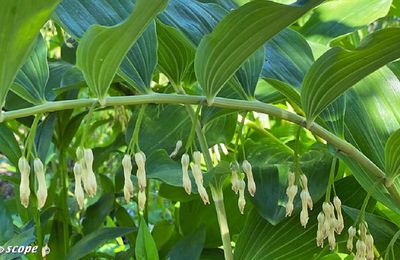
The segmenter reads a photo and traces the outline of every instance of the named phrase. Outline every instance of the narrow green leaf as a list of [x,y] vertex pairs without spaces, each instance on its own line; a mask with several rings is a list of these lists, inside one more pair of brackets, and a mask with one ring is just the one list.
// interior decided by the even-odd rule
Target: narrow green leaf
[[333,48],[320,57],[313,65],[307,74],[303,83],[301,97],[303,108],[306,114],[308,122],[311,122],[321,113],[323,109],[341,95],[349,88],[366,76],[388,63],[400,57],[400,50],[399,46],[400,36],[400,28],[389,28],[373,33],[365,38],[357,49],[348,50],[338,47]]
[[394,178],[398,175],[400,174],[400,156],[399,158],[400,152],[400,129],[390,135],[390,136],[386,143],[385,148],[385,167],[386,173],[389,177]]
[[304,6],[288,6],[264,0],[255,0],[235,10],[226,16],[216,27],[211,34],[203,38],[196,53],[195,64],[195,70],[197,78],[207,96],[210,103],[223,86],[234,74],[247,59],[268,40],[276,34],[295,21],[306,12],[321,2],[320,0],[314,0],[308,1]]
[[16,0],[14,1],[3,1],[0,10],[0,50],[0,109],[3,107],[6,95],[14,80],[19,70],[22,66],[29,55],[35,43],[36,37],[41,27],[46,21],[48,17],[53,11],[59,2],[59,0]]
[[91,26],[85,33],[81,41],[77,51],[77,65],[82,71],[89,87],[101,101],[106,97],[108,90],[113,79],[126,54],[157,14],[165,8],[168,0],[155,0],[150,3],[145,0],[138,0],[130,16],[121,24],[109,27],[97,25]]
[[135,249],[135,253],[136,259],[145,260],[155,260],[159,259],[157,248],[157,247],[151,234],[143,217],[141,217],[136,243]]
[[88,254],[93,251],[97,249],[104,243],[108,241],[122,236],[134,231],[136,228],[118,227],[107,228],[102,228],[95,231],[86,236],[85,236],[74,245],[70,249],[65,259],[68,260],[73,260],[80,259]]
[[18,73],[14,83],[11,88],[12,91],[29,102],[33,104],[38,105],[46,102],[46,85],[49,78],[49,69],[47,61],[47,47],[43,37],[39,35],[36,41],[36,45],[31,54],[23,66]]

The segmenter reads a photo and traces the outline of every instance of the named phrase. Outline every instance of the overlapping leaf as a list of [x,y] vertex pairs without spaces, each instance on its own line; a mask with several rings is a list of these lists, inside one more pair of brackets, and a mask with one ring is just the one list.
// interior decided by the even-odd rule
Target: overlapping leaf
[[207,96],[208,100],[212,101],[226,82],[230,79],[243,63],[258,49],[268,40],[296,20],[306,12],[321,2],[317,0],[308,1],[304,6],[291,6],[283,5],[263,0],[255,0],[233,11],[220,22],[210,35],[206,36],[199,45],[196,55],[195,62],[195,69],[197,78]]
[[386,15],[388,12],[392,2],[391,0],[336,0],[334,1],[328,1],[322,4],[317,8],[316,8],[308,21],[299,31],[310,40],[321,43],[326,44],[332,39],[338,36],[354,31],[362,26],[366,26],[378,19]]
[[386,172],[390,177],[394,177],[400,173],[400,156],[399,158],[400,152],[400,130],[398,130],[393,133],[392,133],[387,142],[385,146],[385,168]]
[[325,108],[348,89],[364,77],[388,63],[400,57],[400,50],[399,46],[400,36],[400,29],[396,28],[391,28],[378,31],[366,37],[357,49],[347,50],[337,47],[331,49],[318,59],[313,65],[307,74],[303,83],[301,97],[303,109],[306,114],[308,122],[312,122],[322,111]]
[[17,0],[13,1],[7,1],[3,2],[0,11],[0,50],[0,108],[3,107],[6,95],[14,80],[19,70],[22,66],[29,55],[35,43],[35,39],[41,27],[46,21],[48,17],[53,11],[59,2],[59,0]]
[[126,54],[136,41],[159,12],[166,8],[167,0],[160,0],[154,1],[150,4],[144,0],[138,0],[130,16],[121,24],[109,27],[97,25],[91,26],[85,33],[81,41],[77,51],[77,65],[82,71],[90,89],[94,92],[99,99],[103,100],[107,94],[108,90],[113,79]]
[[18,73],[14,83],[11,88],[11,90],[24,99],[29,102],[36,105],[46,102],[46,85],[49,78],[49,69],[47,61],[47,47],[45,42],[41,35],[36,39],[36,45],[31,54],[23,66]]

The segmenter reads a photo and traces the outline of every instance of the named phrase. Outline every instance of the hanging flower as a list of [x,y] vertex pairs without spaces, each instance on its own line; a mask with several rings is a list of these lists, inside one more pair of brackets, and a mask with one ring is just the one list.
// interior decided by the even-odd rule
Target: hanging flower
[[145,190],[139,190],[138,197],[138,206],[140,211],[141,209],[141,211],[145,209],[146,199],[146,195]]
[[286,190],[286,194],[288,197],[288,201],[286,205],[286,217],[291,216],[292,212],[293,214],[294,206],[294,199],[298,191],[298,188],[296,184],[295,186],[295,175],[293,172],[289,172],[288,175],[288,186]]
[[236,193],[234,194],[238,194],[240,184],[239,173],[239,164],[235,161],[230,164],[231,172],[231,180],[232,190]]
[[253,175],[252,171],[252,167],[250,163],[246,160],[244,160],[242,164],[243,171],[244,171],[247,177],[247,182],[248,190],[251,196],[254,197],[256,190],[256,186]]
[[29,163],[25,157],[21,157],[18,162],[18,167],[21,174],[20,187],[20,200],[22,205],[26,208],[28,207],[29,203],[30,191],[29,182],[30,168]]
[[203,185],[203,178],[200,166],[197,164],[193,164],[191,165],[192,173],[194,177],[198,192],[202,199],[204,204],[210,204],[208,195],[206,190]]
[[190,178],[188,172],[190,161],[189,155],[185,153],[186,154],[183,154],[181,159],[182,169],[182,180],[183,186],[187,194],[191,195],[191,189],[192,187]]
[[320,212],[317,217],[318,225],[316,241],[317,241],[317,246],[323,248],[323,244],[325,237],[326,232],[324,224],[325,220],[325,216],[324,213]]
[[341,209],[341,201],[336,195],[333,200],[334,205],[336,210],[337,216],[337,221],[338,219],[337,226],[335,228],[337,234],[341,234],[341,233],[344,228],[344,221]]
[[244,180],[240,180],[239,183],[239,193],[238,206],[241,213],[242,214],[244,214],[244,211],[246,203],[244,191],[245,189],[245,184]]
[[137,176],[139,188],[143,192],[147,185],[146,177],[145,166],[146,157],[144,153],[142,152],[137,152],[139,153],[135,153],[135,161],[138,168],[137,172]]
[[34,171],[37,178],[38,184],[37,196],[38,202],[38,209],[42,209],[45,204],[47,197],[47,190],[45,178],[45,173],[43,164],[39,158],[38,158],[34,160]]
[[82,169],[81,165],[77,162],[76,162],[73,169],[75,178],[75,187],[74,194],[80,209],[82,210],[84,206],[84,193],[82,187],[81,179],[82,175]]
[[356,250],[357,248],[356,256],[353,258],[356,260],[364,260],[366,257],[366,252],[367,248],[363,240],[358,240],[356,244]]
[[129,154],[125,154],[123,159],[122,162],[123,169],[124,175],[124,197],[127,203],[128,203],[133,196],[134,192],[133,184],[131,180],[131,174],[132,168],[131,157]]
[[179,151],[181,148],[183,144],[181,140],[178,140],[175,147],[174,151],[168,156],[171,158],[177,157],[176,156],[179,152]]
[[356,234],[356,228],[352,226],[348,229],[348,236],[347,245],[347,249],[351,252],[353,249],[353,240]]
[[[84,163],[86,171],[86,186],[84,181],[84,186],[86,191],[90,197],[94,197],[96,195],[97,191],[97,184],[95,175],[93,169],[93,164],[94,158],[93,153],[91,149],[84,149]],[[81,179],[84,180],[84,178]]]

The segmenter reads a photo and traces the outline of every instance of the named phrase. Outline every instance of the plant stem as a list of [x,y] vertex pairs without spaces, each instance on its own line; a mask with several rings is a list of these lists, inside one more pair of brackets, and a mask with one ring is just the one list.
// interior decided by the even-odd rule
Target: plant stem
[[[257,100],[253,101],[230,99],[226,98],[216,97],[212,105],[214,107],[224,108],[245,111],[252,111],[271,115],[305,127],[307,126],[305,118],[298,115],[269,104],[263,103]],[[308,130],[320,137],[356,161],[376,177],[381,179],[382,183],[386,182],[387,178],[384,172],[367,157],[351,144],[325,129],[318,124],[314,122],[309,125]],[[110,97],[106,98],[104,106],[130,105],[149,104],[206,104],[206,97],[202,96],[195,96],[175,94],[149,94],[145,95],[131,96]],[[98,99],[79,99],[77,100],[67,100],[50,102],[40,105],[28,108],[10,111],[6,112],[2,112],[2,121],[25,117],[36,114],[91,106],[94,102],[98,102]],[[386,188],[400,207],[400,195],[393,185]],[[211,157],[208,153],[205,156]]]
[[231,243],[230,238],[229,230],[224,204],[222,187],[220,186],[215,187],[212,185],[210,185],[212,194],[213,200],[214,201],[218,219],[219,226],[220,228],[221,238],[223,243],[224,255],[226,260],[233,260],[233,255]]

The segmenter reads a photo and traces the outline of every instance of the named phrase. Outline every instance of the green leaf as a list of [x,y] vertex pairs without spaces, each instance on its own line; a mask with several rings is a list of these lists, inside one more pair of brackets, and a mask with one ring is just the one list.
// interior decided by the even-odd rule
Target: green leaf
[[386,174],[391,178],[395,178],[399,173],[400,175],[400,160],[399,156],[400,152],[400,130],[398,130],[393,133],[390,136],[386,143],[385,148],[385,166]]
[[110,228],[108,227],[106,228],[102,228],[95,231],[85,236],[80,240],[73,246],[69,249],[67,256],[64,258],[67,260],[73,260],[80,259],[88,254],[93,251],[97,249],[104,243],[108,241],[125,235],[135,230],[134,228],[120,227],[114,227]]
[[202,251],[206,235],[205,229],[203,225],[197,229],[193,231],[193,233],[186,236],[175,245],[172,249],[169,254],[170,259],[178,260],[183,259],[181,260],[192,259],[199,259]]
[[232,12],[223,19],[216,27],[211,34],[203,38],[197,50],[195,61],[195,70],[197,78],[207,96],[210,103],[223,86],[234,74],[247,59],[269,39],[299,18],[307,11],[321,2],[318,0],[312,0],[302,6],[287,6],[263,0],[256,0],[242,6]]
[[126,54],[154,18],[160,12],[166,7],[167,0],[155,0],[150,4],[145,0],[138,0],[135,5],[134,9],[128,18],[121,24],[109,27],[97,25],[91,26],[85,33],[79,44],[77,51],[77,65],[82,71],[89,87],[102,102],[106,96],[113,79]]
[[314,61],[313,53],[305,38],[297,32],[288,28],[287,28],[276,35],[265,44],[266,54],[266,60],[263,67],[262,76],[279,80],[289,84],[295,87],[300,87],[304,77]]
[[336,0],[334,1],[327,1],[314,10],[310,18],[300,30],[300,32],[312,41],[327,44],[332,39],[336,37],[356,30],[363,26],[366,26],[378,19],[384,16],[388,13],[392,0]]
[[114,204],[114,195],[110,193],[105,193],[107,194],[102,195],[98,201],[92,205],[87,208],[86,212],[85,217],[82,223],[83,228],[83,232],[84,234],[88,234],[96,231],[104,222],[106,218],[109,213],[113,208]]
[[11,88],[12,91],[29,102],[35,105],[38,105],[46,102],[46,85],[49,78],[49,69],[47,61],[47,47],[43,37],[39,35],[36,41],[36,45],[31,54],[23,66],[18,73],[14,83]]
[[397,47],[400,40],[400,28],[390,28],[373,33],[365,38],[357,49],[350,50],[346,50],[339,47],[334,47],[319,58],[313,65],[305,77],[302,88],[301,97],[303,108],[309,122],[311,122],[321,113],[324,108],[331,103],[348,89],[366,76],[388,63],[400,57],[400,48]]
[[21,151],[13,133],[5,124],[0,124],[0,152],[4,154],[13,165],[16,166],[18,165],[18,161],[21,156]]
[[158,54],[159,59],[158,64],[161,72],[164,73],[175,86],[178,86],[194,72],[193,65],[195,54],[195,50],[192,44],[176,29],[167,25],[157,23],[157,34],[159,43]]
[[0,244],[4,244],[9,240],[11,239],[14,234],[14,228],[13,224],[12,217],[9,210],[7,208],[2,198],[0,198],[0,220],[2,224],[1,226],[0,224]]
[[51,113],[43,122],[38,125],[36,132],[35,139],[35,143],[38,155],[40,159],[44,162],[48,162],[48,158],[50,146],[52,143],[53,132],[54,132],[56,120],[56,113]]
[[[81,38],[86,30],[93,24],[112,26],[120,23],[128,17],[134,6],[134,1],[130,0],[121,0],[117,1],[107,0],[86,0],[83,4],[81,0],[64,0],[57,9],[55,19],[64,26],[62,27],[76,38]],[[157,63],[157,42],[154,24],[150,24],[126,55],[120,66],[118,73],[121,77],[139,92],[144,93],[148,92],[154,69]],[[80,12],[75,12],[78,8]]]
[[135,253],[136,259],[145,260],[155,260],[159,259],[157,248],[157,247],[144,219],[141,216],[140,223],[137,238],[135,249]]
[[28,57],[35,43],[35,41],[41,27],[46,21],[48,17],[53,11],[59,2],[59,0],[16,0],[3,2],[0,11],[0,47],[1,51],[0,56],[0,109],[3,107],[7,93],[13,82],[18,72]]

